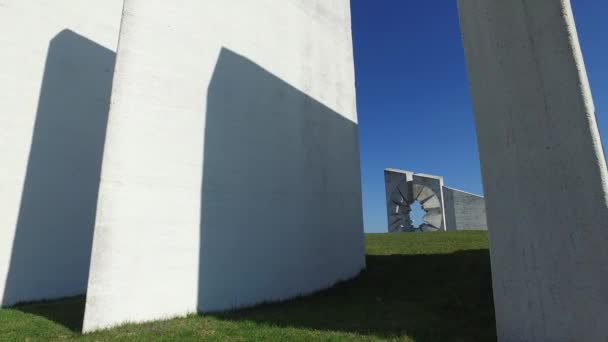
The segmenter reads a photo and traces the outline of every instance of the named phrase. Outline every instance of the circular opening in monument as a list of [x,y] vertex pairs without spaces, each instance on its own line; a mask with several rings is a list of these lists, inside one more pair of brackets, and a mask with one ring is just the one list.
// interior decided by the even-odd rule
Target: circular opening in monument
[[423,218],[426,214],[426,212],[419,201],[414,201],[410,206],[411,209],[410,214],[410,219],[412,220],[412,224],[415,229],[419,229],[425,222]]

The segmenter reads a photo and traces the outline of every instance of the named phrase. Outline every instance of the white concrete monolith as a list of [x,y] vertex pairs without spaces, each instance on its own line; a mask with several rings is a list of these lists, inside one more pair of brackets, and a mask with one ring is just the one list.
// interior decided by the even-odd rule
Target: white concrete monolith
[[200,0],[126,0],[121,30],[102,174],[84,326],[86,332],[123,323],[155,320],[201,311],[224,310],[311,293],[357,275],[365,264],[362,220],[358,141],[349,1]]
[[608,339],[608,176],[589,86],[575,27],[570,1],[521,0],[517,1],[489,0],[458,0],[460,19],[474,106],[490,238],[494,296],[498,336],[500,341],[604,341]]

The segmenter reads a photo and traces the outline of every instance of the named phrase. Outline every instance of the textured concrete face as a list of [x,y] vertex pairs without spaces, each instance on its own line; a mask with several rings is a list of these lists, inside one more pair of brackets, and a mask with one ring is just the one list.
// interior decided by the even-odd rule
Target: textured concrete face
[[99,2],[85,2],[77,0],[0,0],[0,144],[0,305],[7,306],[18,302],[55,298],[80,294],[86,291],[97,196],[116,47],[122,7],[122,0],[106,0]]
[[410,206],[413,201],[412,188],[411,184],[413,173],[411,172],[392,169],[386,169],[384,173],[386,197],[386,201],[388,225],[388,233],[409,231],[413,230],[413,223],[410,216],[411,208]]
[[474,106],[490,237],[494,295],[498,334],[500,341],[605,341],[608,337],[608,292],[605,287],[608,282],[608,176],[603,152],[595,119],[594,109],[569,1],[545,1],[459,0],[459,11]]
[[444,204],[444,209],[446,221],[446,226],[447,230],[487,230],[485,199],[480,196],[444,186],[443,188]]
[[[387,206],[388,230],[390,232],[438,231],[445,230],[445,220],[443,212],[443,197],[442,193],[443,181],[441,177],[419,174],[415,174],[412,172],[393,169],[385,169],[384,173],[385,179],[385,186]],[[410,216],[411,208],[411,204],[417,201],[420,202],[423,209],[427,212],[423,218],[425,223],[418,227],[414,226]]]
[[437,176],[421,174],[413,174],[412,189],[414,200],[420,202],[426,213],[423,218],[424,224],[419,229],[423,231],[445,231],[445,221],[443,209],[444,204],[442,190],[443,192],[443,178]]
[[352,46],[349,1],[271,1],[218,0],[202,1],[127,0],[125,4],[105,152],[84,325],[85,332],[122,323],[159,319],[201,311],[223,310],[268,301],[285,299],[324,288],[356,275],[364,266],[364,253]]

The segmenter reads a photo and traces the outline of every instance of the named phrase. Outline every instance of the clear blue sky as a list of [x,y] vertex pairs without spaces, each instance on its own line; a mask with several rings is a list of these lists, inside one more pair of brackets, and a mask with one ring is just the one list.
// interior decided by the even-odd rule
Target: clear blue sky
[[[391,167],[444,176],[446,185],[472,192],[482,194],[478,155],[471,103],[457,14],[456,1],[351,0],[360,137],[364,222],[366,232],[386,232],[383,168]],[[579,35],[595,102],[597,116],[604,145],[608,145],[608,2],[600,0],[572,0]]]

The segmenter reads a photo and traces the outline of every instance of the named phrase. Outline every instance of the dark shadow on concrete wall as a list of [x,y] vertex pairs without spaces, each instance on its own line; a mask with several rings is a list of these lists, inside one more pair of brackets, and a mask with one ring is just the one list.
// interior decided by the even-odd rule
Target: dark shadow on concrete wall
[[444,188],[443,187],[444,207],[444,213],[446,221],[446,230],[451,231],[456,230],[456,215],[454,203],[454,194],[452,190]]
[[49,45],[22,197],[5,290],[3,305],[11,305],[19,302],[63,297],[81,294],[86,291],[102,159],[115,57],[114,52],[66,29],[53,38]]
[[220,54],[208,89],[204,146],[201,212],[201,233],[198,308],[202,311],[212,311],[267,300],[278,300],[330,286],[328,282],[346,279],[358,273],[364,263],[363,228],[361,218],[360,173],[356,124],[275,76],[250,60],[224,48]]

